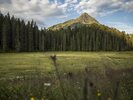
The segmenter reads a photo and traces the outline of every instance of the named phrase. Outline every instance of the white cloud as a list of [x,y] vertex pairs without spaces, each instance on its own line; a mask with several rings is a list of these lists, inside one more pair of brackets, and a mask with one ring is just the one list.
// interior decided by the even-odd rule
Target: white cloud
[[45,20],[47,20],[47,18],[52,17],[64,18],[68,16],[70,14],[68,13],[74,12],[81,13],[86,12],[90,14],[92,16],[104,16],[121,10],[132,11],[133,11],[133,0],[64,0],[64,3],[60,2],[63,0],[0,0],[0,10],[5,14],[8,12],[10,12],[10,14],[14,15],[17,17],[22,18],[26,20],[30,20],[33,19],[38,22],[38,23],[43,25]]
[[66,12],[71,13],[69,12],[74,11],[75,6],[79,3],[78,0],[65,0],[65,4],[67,4],[66,11]]
[[123,4],[123,8],[129,10],[129,11],[133,11],[133,1],[129,1],[131,2],[126,2],[124,6]]
[[42,23],[43,25],[44,21],[45,20],[50,17],[61,16],[63,16],[65,12],[64,11],[62,8],[60,3],[59,3],[55,0],[55,2],[51,2],[48,0],[8,0],[8,2],[5,1],[7,0],[3,1],[5,0],[0,0],[0,9],[2,12],[3,13],[7,14],[5,13],[10,12],[10,14],[15,15],[17,17],[22,18],[26,20],[30,20],[33,19],[39,23],[39,24]]
[[72,3],[70,4],[78,3],[78,0],[65,0],[65,3]]
[[124,31],[128,33],[133,33],[133,26],[125,24],[126,23],[118,22],[107,22],[109,23],[104,23],[107,25],[111,27],[113,27],[119,29],[120,31]]
[[100,16],[98,15],[103,16],[122,10],[133,11],[133,1],[131,0],[82,0],[75,6],[75,10],[79,13],[86,12],[93,16]]

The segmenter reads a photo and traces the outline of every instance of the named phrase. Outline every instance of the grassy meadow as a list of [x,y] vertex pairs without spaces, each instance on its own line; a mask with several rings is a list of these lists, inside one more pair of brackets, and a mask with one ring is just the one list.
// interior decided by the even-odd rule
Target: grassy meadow
[[[22,53],[1,53],[0,56],[0,100],[57,100],[133,100],[133,94],[132,96],[133,90],[133,51],[129,52],[44,52]],[[51,59],[52,55],[56,55],[56,59]]]

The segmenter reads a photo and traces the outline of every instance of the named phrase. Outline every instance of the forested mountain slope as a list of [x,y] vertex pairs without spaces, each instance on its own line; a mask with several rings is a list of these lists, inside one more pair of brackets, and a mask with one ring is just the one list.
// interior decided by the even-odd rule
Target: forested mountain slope
[[106,26],[100,24],[96,21],[95,23],[87,24],[88,25],[84,24],[83,25],[79,27],[75,26],[75,28],[72,28],[68,26],[68,27],[69,28],[56,30],[44,29],[39,30],[38,27],[35,22],[31,21],[30,23],[30,21],[26,23],[18,18],[10,17],[10,15],[8,14],[4,16],[3,14],[0,14],[0,51],[3,52],[22,52],[41,51],[118,51],[133,50],[133,44],[131,41],[131,37],[123,32],[121,32],[116,29],[110,28]]

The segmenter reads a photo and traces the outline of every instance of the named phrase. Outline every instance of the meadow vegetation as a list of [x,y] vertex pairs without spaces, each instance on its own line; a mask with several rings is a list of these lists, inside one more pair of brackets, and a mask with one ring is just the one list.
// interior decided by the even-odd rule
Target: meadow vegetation
[[0,100],[38,100],[133,100],[133,94],[132,96],[133,90],[133,52],[40,52],[36,53],[1,53],[0,56]]

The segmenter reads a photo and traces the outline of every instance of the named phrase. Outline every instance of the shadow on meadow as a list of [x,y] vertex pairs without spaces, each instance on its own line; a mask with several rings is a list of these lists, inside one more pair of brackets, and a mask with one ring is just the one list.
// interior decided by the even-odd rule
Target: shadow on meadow
[[0,80],[0,100],[133,100],[133,74],[133,70],[132,68],[117,70],[115,70],[110,67],[104,66],[104,69],[92,67],[89,64],[83,71],[77,72],[65,72],[61,71],[58,67],[59,66],[56,61],[57,59],[56,55],[55,55],[50,57],[50,58],[53,64],[54,70],[54,71],[46,75],[47,74],[42,74],[38,71],[37,70],[35,75],[27,75],[29,76],[24,75],[16,76],[15,78],[3,79]]

